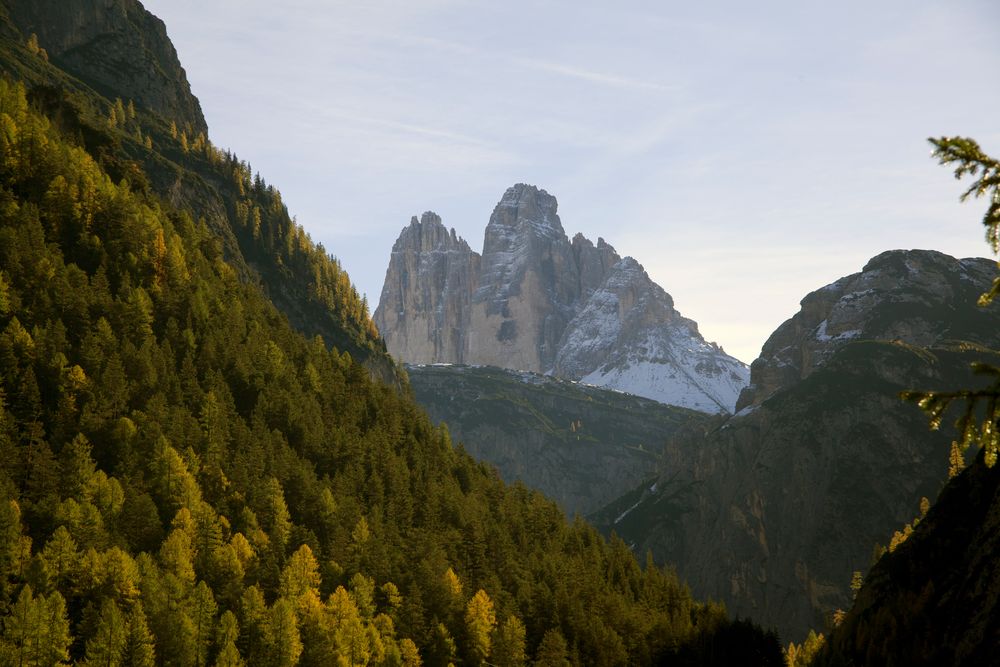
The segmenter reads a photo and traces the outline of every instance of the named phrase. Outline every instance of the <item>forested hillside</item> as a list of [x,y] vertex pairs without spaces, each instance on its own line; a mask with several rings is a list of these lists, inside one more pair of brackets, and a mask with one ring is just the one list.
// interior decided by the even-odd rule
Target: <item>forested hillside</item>
[[[368,313],[368,307],[338,263],[291,218],[279,192],[236,155],[213,146],[204,129],[205,123],[161,22],[132,0],[119,0],[109,8],[91,0],[2,0],[0,8],[0,72],[25,83],[30,103],[56,122],[65,136],[86,150],[116,184],[126,178],[134,190],[156,195],[208,226],[221,255],[242,280],[256,282],[270,301],[307,335],[321,334],[328,343],[360,360],[383,379],[394,380],[397,375]],[[51,54],[33,33],[18,32],[18,25],[39,29],[50,42]],[[128,75],[108,73],[120,69]]]
[[102,98],[85,83],[57,69],[58,57],[6,23],[0,56],[7,78],[0,82],[0,657],[2,664],[188,665],[469,664],[651,664],[671,659],[681,664],[776,664],[778,641],[747,622],[730,622],[719,605],[696,603],[670,571],[638,564],[623,541],[606,542],[584,522],[568,523],[554,503],[519,486],[506,487],[491,469],[476,463],[430,422],[400,385],[379,378],[394,375],[362,302],[337,264],[290,221],[279,194],[237,159],[212,147],[206,137],[128,99]]

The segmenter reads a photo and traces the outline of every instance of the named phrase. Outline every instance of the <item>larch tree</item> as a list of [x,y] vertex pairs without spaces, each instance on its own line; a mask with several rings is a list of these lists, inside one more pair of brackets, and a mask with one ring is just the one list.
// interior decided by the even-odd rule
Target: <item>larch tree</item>
[[141,602],[135,601],[127,617],[127,633],[125,649],[123,656],[123,664],[129,667],[154,667],[156,663],[155,658],[155,639],[148,625],[147,619]]
[[496,619],[493,602],[485,591],[481,589],[475,593],[466,606],[465,619],[467,638],[466,650],[472,664],[483,664],[490,653],[491,645],[491,636],[496,625]]
[[269,618],[272,640],[271,648],[272,664],[276,667],[292,667],[297,664],[303,649],[294,609],[291,603],[280,597],[274,604],[270,611]]
[[236,644],[239,634],[237,619],[231,611],[226,611],[221,615],[217,627],[215,642],[217,652],[214,667],[245,667],[246,663],[240,654]]

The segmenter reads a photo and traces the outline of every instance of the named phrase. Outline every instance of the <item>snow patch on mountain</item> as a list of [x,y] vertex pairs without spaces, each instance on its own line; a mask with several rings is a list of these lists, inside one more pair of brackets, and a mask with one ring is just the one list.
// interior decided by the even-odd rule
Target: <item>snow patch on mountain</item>
[[631,349],[621,362],[608,364],[584,376],[580,381],[652,399],[659,402],[714,413],[731,413],[742,390],[749,381],[749,367],[733,358],[722,354],[712,345],[694,338],[686,338],[666,329],[649,330],[645,342]]

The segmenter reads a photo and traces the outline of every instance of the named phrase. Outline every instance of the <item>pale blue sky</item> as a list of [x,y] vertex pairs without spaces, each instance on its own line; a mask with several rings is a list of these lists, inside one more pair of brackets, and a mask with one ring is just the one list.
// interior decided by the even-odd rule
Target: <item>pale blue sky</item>
[[934,248],[957,256],[988,255],[980,224],[984,204],[958,205],[959,185],[929,158],[928,135],[961,134],[975,137],[994,155],[1000,154],[1000,2],[973,2],[589,2],[355,1],[145,0],[145,6],[164,20],[207,118],[213,143],[232,149],[279,189],[299,223],[341,261],[375,310],[392,243],[411,216],[432,209],[479,251],[489,214],[505,188],[516,182],[533,183],[555,195],[566,232],[604,238],[622,254],[633,255],[672,296],[681,313],[696,320],[705,336],[750,363],[768,335],[795,311],[805,293],[861,268],[868,258],[890,248]]

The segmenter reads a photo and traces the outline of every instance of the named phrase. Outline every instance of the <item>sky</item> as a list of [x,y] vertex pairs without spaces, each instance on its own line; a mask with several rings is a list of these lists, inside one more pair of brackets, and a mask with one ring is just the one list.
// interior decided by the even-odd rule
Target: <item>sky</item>
[[1000,3],[992,1],[705,2],[384,0],[142,0],[147,9],[162,18],[205,114],[214,145],[231,149],[278,189],[296,220],[341,263],[375,310],[393,242],[412,216],[432,209],[478,252],[492,209],[510,184],[531,183],[556,196],[565,232],[606,239],[621,254],[635,257],[707,337],[744,362],[752,361],[771,332],[794,314],[806,293],[856,271],[882,250],[929,247],[956,256],[990,256],[980,222],[986,203],[957,203],[962,186],[931,158],[927,136],[971,135],[992,155],[1000,155]]

